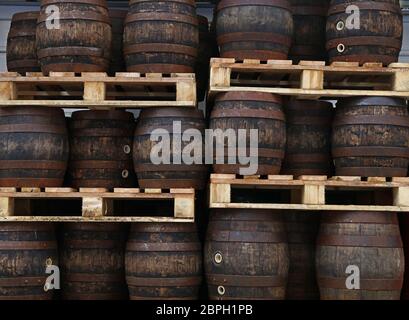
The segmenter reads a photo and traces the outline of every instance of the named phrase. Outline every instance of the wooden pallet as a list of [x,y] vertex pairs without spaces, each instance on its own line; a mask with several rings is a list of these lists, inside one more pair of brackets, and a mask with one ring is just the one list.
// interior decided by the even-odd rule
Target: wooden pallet
[[296,97],[306,99],[312,99],[332,97],[371,96],[409,97],[409,63],[394,63],[386,67],[376,63],[368,63],[361,66],[357,63],[343,62],[335,62],[328,66],[322,61],[302,61],[298,64],[293,64],[292,60],[270,60],[265,63],[255,60],[245,60],[241,62],[228,58],[212,58],[211,63],[209,96],[210,100],[218,93],[222,92],[243,91],[264,92]]
[[[160,189],[132,189],[128,188],[120,189],[114,189],[112,193],[106,189],[86,188],[81,188],[78,190],[70,188],[47,188],[43,189],[35,188],[0,188],[0,221],[23,221],[74,222],[194,222],[195,200],[195,191],[192,189],[172,189],[166,192]],[[113,200],[164,200],[173,201],[174,212],[173,217],[130,217],[114,216],[113,207]],[[82,215],[76,216],[35,216],[31,215],[31,209],[30,200],[73,200],[77,199],[82,201]]]
[[[359,177],[336,177],[328,178],[325,176],[302,176],[295,178],[292,176],[272,176],[262,177],[256,176],[252,177],[240,178],[235,175],[223,174],[212,174],[210,179],[209,202],[210,208],[263,209],[292,210],[335,211],[376,211],[409,212],[409,178],[393,178],[389,179],[374,177],[365,178]],[[327,204],[327,191],[372,191],[376,192],[383,191],[390,191],[393,198],[391,205],[363,205]],[[290,190],[291,194],[291,203],[235,203],[232,200],[232,189],[266,189],[278,191],[281,190]]]
[[106,109],[117,108],[136,109],[152,107],[195,107],[197,103],[196,94],[196,82],[194,74],[175,74],[167,75],[159,74],[117,73],[115,77],[110,77],[103,73],[83,73],[77,77],[74,73],[51,72],[49,76],[45,76],[41,73],[29,73],[25,76],[9,72],[0,74],[0,103],[1,107],[10,106],[39,106],[73,108]]

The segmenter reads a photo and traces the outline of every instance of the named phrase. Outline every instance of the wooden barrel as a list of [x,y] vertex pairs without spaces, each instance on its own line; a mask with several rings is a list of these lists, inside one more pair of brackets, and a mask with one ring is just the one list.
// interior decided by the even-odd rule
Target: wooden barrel
[[210,300],[285,300],[287,279],[289,264],[289,255],[286,232],[281,215],[268,210],[222,209],[224,210],[213,210],[210,216],[204,252],[204,264]]
[[287,59],[292,40],[293,32],[293,22],[290,1],[284,0],[221,0],[217,7],[217,41],[220,48],[221,57],[230,58],[235,58],[240,60],[249,59],[257,59],[261,60],[276,59]]
[[[339,61],[358,62],[361,64],[368,62],[379,62],[385,65],[398,61],[399,56],[402,45],[403,27],[402,13],[399,0],[379,0],[371,1],[359,0],[355,1],[347,0],[332,0],[329,7],[326,29],[326,46],[330,62]],[[359,14],[360,25],[356,29],[348,25],[348,21],[353,13]],[[347,6],[357,6],[360,12],[347,13]]]
[[401,230],[404,249],[405,261],[405,266],[404,281],[402,293],[402,297],[401,295],[402,300],[409,300],[409,218],[404,212],[401,217]]
[[[142,188],[187,188],[204,189],[207,182],[208,174],[208,170],[205,164],[204,141],[204,131],[206,127],[202,111],[192,108],[176,107],[174,108],[161,108],[143,109],[140,114],[135,132],[133,151],[134,166],[136,171],[139,185]],[[179,151],[193,145],[194,150],[200,149],[202,154],[195,153],[201,159],[193,160],[193,164],[188,164],[184,159],[184,155]],[[179,140],[181,139],[180,131],[183,135],[188,130],[194,130],[199,135],[189,142]],[[166,131],[169,135],[169,140],[166,136],[164,141],[160,142],[163,136],[157,129]],[[177,146],[173,147],[173,140],[180,142],[180,148]],[[164,147],[162,155],[158,149],[162,146]],[[152,155],[157,156],[155,162]],[[188,150],[190,155],[191,149]]]
[[[322,300],[399,300],[403,283],[404,263],[404,255],[397,217],[396,213],[376,212],[337,212],[323,214],[317,244],[316,260],[317,276]],[[356,290],[347,289],[347,279],[352,275],[358,276],[357,269],[347,274],[347,268],[351,266],[359,269],[360,289]]]
[[[111,52],[111,43],[112,35],[110,19],[108,13],[107,4],[105,0],[41,0],[41,9],[36,31],[37,39],[37,52],[42,71],[47,74],[51,71],[62,72],[107,72],[109,67]],[[53,22],[59,22],[59,26],[53,24],[54,27],[46,27],[51,23],[49,19],[58,13],[49,14],[48,11],[51,5],[59,9],[59,19]]]
[[94,223],[73,223],[69,224],[64,224],[62,230],[62,243],[60,256],[61,260],[61,277],[62,297],[66,300],[118,300],[127,298],[127,294],[124,269],[125,231],[122,224]]
[[[246,155],[249,155],[250,134],[249,130],[254,129],[258,130],[259,139],[258,142],[258,166],[257,175],[274,175],[280,173],[282,161],[284,156],[286,141],[286,130],[285,117],[282,106],[282,100],[280,96],[266,93],[246,92],[231,92],[220,94],[216,97],[214,106],[210,116],[210,128],[214,130],[219,129],[225,131],[231,129],[235,130],[237,137],[240,129],[247,129],[247,146]],[[213,166],[214,173],[229,174],[239,174],[240,168],[247,167],[236,162],[238,164],[228,164],[228,142],[225,140],[225,159],[224,164],[216,164],[216,157]],[[214,143],[214,158],[224,150],[217,149]]]
[[198,299],[199,288],[202,281],[202,256],[201,247],[195,225],[187,223],[136,223],[132,225],[127,245],[125,261],[126,277],[131,300],[194,300]]
[[198,51],[199,40],[198,23],[196,12],[196,5],[194,0],[181,0],[175,1],[165,0],[161,1],[151,0],[130,0],[130,10],[125,21],[124,38],[124,51],[127,71],[145,73],[186,73],[194,72]]
[[326,18],[329,5],[329,0],[290,0],[293,14],[294,24],[294,33],[292,45],[290,49],[289,58],[297,63],[302,60],[309,60],[313,61],[317,60],[321,60],[325,61],[327,55],[325,46],[326,28]]
[[48,223],[7,223],[1,222],[0,227],[0,300],[51,300],[53,295],[53,290],[45,291],[46,280],[51,275],[46,273],[47,265],[58,265],[58,258],[57,245],[53,225]]
[[36,72],[40,71],[40,66],[38,62],[36,48],[36,31],[37,19],[39,15],[39,11],[34,11],[30,12],[23,12],[14,14],[11,21],[11,24],[7,39],[7,69],[11,72],[18,72],[24,75],[27,72]]
[[57,108],[37,107],[15,107],[11,108],[0,108],[0,187],[61,187],[67,167],[69,147],[67,130],[63,111]]
[[307,175],[331,175],[333,171],[333,166],[331,154],[331,137],[333,113],[333,107],[331,103],[322,101],[302,100],[292,100],[286,104],[285,109],[287,124],[287,141],[286,152],[283,167],[283,173],[296,176]]
[[70,157],[68,173],[70,182],[73,187],[109,188],[131,187],[136,186],[136,176],[133,169],[132,153],[133,135],[135,127],[135,121],[132,113],[118,110],[112,110],[110,111],[81,111],[73,113],[70,125]]
[[289,253],[289,269],[288,278],[286,299],[291,300],[316,300],[320,298],[319,290],[316,278],[315,259],[316,241],[319,229],[320,214],[316,212],[295,212],[291,211],[284,214],[288,239]]
[[332,143],[332,153],[336,169],[336,175],[347,176],[382,177],[393,177],[406,176],[409,162],[409,118],[406,100],[382,97],[358,97],[356,98],[348,98],[338,102],[333,126]]
[[113,9],[109,9],[109,16],[111,20],[112,28],[112,39],[111,60],[110,65],[109,72],[113,77],[116,72],[125,72],[126,68],[124,59],[123,54],[123,42],[124,24],[127,13],[127,10]]

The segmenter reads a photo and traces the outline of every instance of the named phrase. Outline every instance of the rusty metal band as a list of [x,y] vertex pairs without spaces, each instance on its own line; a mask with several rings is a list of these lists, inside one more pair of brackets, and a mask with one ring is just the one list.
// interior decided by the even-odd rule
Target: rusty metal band
[[152,73],[190,73],[194,72],[194,67],[180,64],[156,63],[158,64],[141,64],[127,65],[127,71],[129,72]]
[[26,224],[16,223],[5,223],[1,225],[0,233],[13,231],[20,232],[39,232],[44,231],[53,233],[54,229],[52,225],[46,224],[40,222],[38,223],[30,223]]
[[72,249],[108,249],[117,248],[120,244],[120,242],[116,240],[80,240],[64,239],[64,245]]
[[156,13],[149,12],[144,13],[132,13],[128,14],[125,20],[125,24],[136,22],[148,21],[157,22],[169,21],[177,23],[183,23],[192,25],[198,27],[199,23],[197,17],[193,16],[189,16],[184,14],[176,14],[172,13],[154,12]]
[[39,69],[40,71],[40,67],[37,59],[26,59],[22,60],[9,60],[7,61],[7,65],[9,69],[13,69],[29,67],[35,67]]
[[[290,115],[287,118],[288,127],[289,126],[296,125],[315,126],[319,126],[331,128],[331,119],[330,117],[316,116],[298,116],[294,117]],[[408,123],[409,125],[409,121],[408,119]]]
[[29,301],[48,300],[52,300],[52,294],[50,293],[44,294],[46,293],[40,293],[42,294],[34,295],[29,295],[5,296],[0,296],[0,299],[2,300],[6,300],[13,301],[11,300],[18,301],[23,301],[21,300]]
[[[132,161],[130,160],[116,161],[94,160],[80,160],[78,161],[70,161],[69,166],[72,169],[125,169],[129,168],[128,169],[132,167]],[[1,161],[0,164],[1,166]]]
[[[185,5],[189,5],[196,8],[196,1],[194,0],[172,0],[171,2],[179,3]],[[129,5],[131,6],[142,3],[146,2],[150,3],[154,2],[151,0],[130,0],[130,1]]]
[[293,15],[295,16],[299,15],[300,16],[319,16],[326,17],[328,12],[328,8],[323,6],[324,7],[316,6],[301,6],[293,5],[292,8]]
[[407,175],[407,168],[401,168],[379,167],[347,167],[343,168],[338,166],[336,169],[336,174],[342,176],[355,176],[378,177],[406,177]]
[[332,154],[333,158],[356,157],[394,157],[409,158],[409,148],[401,147],[390,147],[372,146],[374,147],[368,146],[359,146],[357,147],[333,147]]
[[142,224],[133,224],[132,226],[132,230],[133,232],[144,233],[185,233],[190,234],[193,236],[196,234],[194,230],[195,230],[195,226],[189,224],[177,223],[168,224],[166,223],[144,223]]
[[[275,158],[284,159],[285,155],[285,151],[280,149],[257,148],[258,152],[258,157],[273,158]],[[224,157],[226,158],[230,157],[230,154],[239,155],[240,153],[245,155],[248,156],[250,152],[250,148],[224,148]],[[221,149],[215,149],[214,152],[214,159],[216,159],[216,155],[221,154]]]
[[133,301],[163,301],[165,298],[167,302],[168,301],[193,301],[199,299],[195,296],[183,297],[177,296],[179,297],[158,297],[146,296],[142,296],[134,295],[130,294],[129,299]]
[[17,250],[15,249],[22,250],[50,250],[57,249],[57,243],[54,241],[1,241],[0,244],[0,250]]
[[338,126],[355,125],[389,125],[394,126],[409,127],[409,118],[402,116],[384,116],[362,115],[355,116],[344,116],[336,118],[333,124],[336,128]]
[[92,137],[126,137],[131,139],[134,131],[126,128],[77,128],[79,127],[75,125],[77,124],[73,122],[71,128],[73,129],[71,135],[73,137],[87,137],[85,138]]
[[23,124],[10,124],[0,125],[0,133],[44,133],[63,134],[67,134],[67,130],[65,126],[50,124],[52,123],[42,125],[40,124],[34,124],[27,123]]
[[39,286],[43,286],[47,277],[48,276],[45,276],[41,277],[10,277],[4,278],[0,277],[0,287],[20,287]]
[[319,48],[318,49],[316,45],[293,45],[290,49],[290,56],[322,56],[323,54],[323,50]]
[[226,275],[222,274],[218,275],[214,274],[206,274],[206,279],[208,284],[218,286],[223,285],[227,286],[242,287],[285,287],[287,284],[287,278],[275,275],[261,276],[232,275]]
[[240,50],[224,51],[223,47],[221,47],[221,57],[224,58],[234,58],[243,60],[250,56],[254,58],[252,59],[257,59],[265,61],[266,60],[276,59],[277,60],[285,60],[288,58],[288,54],[284,52],[280,52],[268,50]]
[[122,293],[110,293],[112,292],[106,293],[76,293],[78,292],[72,293],[68,293],[64,290],[62,294],[65,300],[107,300],[105,301],[114,300],[123,300],[127,298],[126,294]]
[[154,43],[142,43],[144,44],[139,44],[125,45],[123,51],[125,55],[127,55],[150,52],[148,53],[171,53],[187,55],[197,58],[198,52],[197,48],[190,46],[178,44]]
[[[31,107],[27,106],[27,107],[18,108],[18,115],[15,108],[0,108],[0,116],[10,116],[19,117],[28,115],[45,117],[44,123],[50,123],[50,119],[53,119],[54,124],[58,123],[60,125],[65,125],[65,118],[60,117],[64,115],[63,109],[52,108],[40,107]],[[55,114],[61,118],[55,118],[54,119]]]
[[89,47],[81,47],[71,46],[69,47],[60,47],[40,49],[37,52],[38,58],[40,59],[53,56],[84,56],[103,57],[103,51],[101,48]]
[[[160,124],[160,129],[162,130],[166,130],[171,136],[175,134],[183,135],[184,131],[188,129],[192,129],[192,125],[187,120],[187,124],[182,123],[184,122],[186,118],[181,119],[181,118],[177,119],[176,119],[168,124]],[[149,123],[147,124],[142,124],[138,125],[135,132],[135,136],[145,136],[143,135],[156,136],[152,132],[158,129],[158,127],[156,126],[151,126],[153,125]],[[204,136],[204,131],[206,127],[205,123],[200,123],[202,124],[197,123],[193,128],[201,131],[203,136]],[[173,122],[178,121],[182,122],[181,130],[173,130],[175,129],[173,123]],[[161,134],[158,135],[161,136]]]
[[267,0],[222,0],[224,1],[220,1],[217,7],[217,11],[220,11],[224,9],[232,7],[247,6],[261,6],[274,7],[281,8],[287,10],[291,12],[291,7],[288,0],[273,0],[275,1]]
[[291,46],[292,37],[283,35],[271,32],[236,32],[234,33],[228,33],[221,35],[217,36],[217,43],[220,45],[224,45],[228,43],[233,43],[246,41],[250,42],[267,42],[276,43],[280,44],[284,46]]
[[44,64],[42,67],[43,74],[47,74],[50,72],[67,72],[69,69],[71,72],[75,72],[79,73],[84,72],[106,72],[109,65],[109,60],[102,57],[98,57],[99,61],[90,63],[61,63],[57,62]]
[[226,242],[240,242],[245,243],[243,242],[252,243],[286,243],[287,239],[286,233],[282,232],[265,232],[243,231],[237,231],[217,230],[213,230],[208,236],[209,241]]
[[191,243],[193,242],[185,243],[151,243],[143,242],[129,241],[127,245],[127,251],[148,252],[193,252],[201,250],[201,243]]
[[[285,121],[285,116],[283,112],[278,110],[246,109],[214,109],[211,114],[211,119],[218,118],[236,117],[239,118],[248,118],[255,119],[259,118],[277,120],[281,121]],[[247,119],[242,119],[245,120]]]
[[85,223],[81,224],[75,223],[65,223],[64,226],[64,231],[75,231],[73,232],[80,231],[105,232],[103,233],[110,232],[120,232],[123,230],[115,224],[99,223]]
[[[382,11],[385,11],[395,13],[399,15],[403,14],[402,13],[400,6],[395,4],[389,3],[385,3],[373,1],[360,1],[355,3],[359,8],[361,10]],[[336,5],[331,5],[329,8],[328,12],[328,16],[339,13],[346,14],[346,10],[349,5],[352,3],[348,2]]]
[[63,177],[61,178],[35,178],[23,177],[21,178],[0,178],[0,187],[55,187],[61,187],[63,183]]
[[326,167],[322,166],[321,168],[304,168],[296,169],[288,167],[283,167],[283,171],[286,174],[292,175],[297,177],[305,175],[330,175],[331,171],[331,167],[327,166]]
[[400,236],[380,236],[342,235],[324,235],[322,234],[318,236],[317,245],[322,246],[328,246],[351,247],[359,247],[392,248],[402,248],[403,246],[402,241]]
[[38,18],[39,14],[39,11],[32,11],[28,12],[25,12],[17,13],[12,16],[12,18],[11,22],[24,21],[34,20],[36,22]]
[[[364,279],[363,280],[361,276],[360,283],[360,290],[375,291],[401,291],[403,283],[403,278],[397,279]],[[319,285],[321,288],[340,289],[348,290],[346,286],[346,278],[319,277],[317,280]]]
[[305,153],[299,153],[295,154],[293,153],[289,153],[288,150],[285,154],[285,160],[286,162],[305,163],[310,163],[319,162],[319,163],[332,161],[331,160],[331,156],[329,152],[327,153],[309,153],[311,154]]
[[329,213],[321,216],[321,223],[324,224],[353,223],[351,224],[359,223],[376,224],[380,224],[384,225],[387,224],[398,225],[398,219],[396,214],[392,213],[389,214],[384,212],[350,212],[346,211],[341,213]]
[[170,278],[155,278],[147,276],[148,277],[143,277],[127,276],[126,281],[129,286],[144,287],[180,287],[199,286],[202,281],[202,277],[184,277],[176,278],[178,277],[173,278],[169,277]]
[[37,160],[39,161],[31,160],[0,160],[0,169],[26,169],[49,170],[66,170],[67,166],[67,162],[61,161]]
[[[78,11],[73,11],[67,12],[61,11],[58,19],[62,22],[67,21],[71,21],[75,23],[77,23],[80,21],[92,21],[96,22],[105,23],[109,25],[111,25],[111,21],[108,15],[101,14],[90,11],[86,11],[85,15],[84,12]],[[45,23],[50,16],[49,14],[40,14],[38,20],[38,24]]]
[[[63,2],[68,3],[83,4],[87,4],[97,6],[103,7],[103,8],[107,9],[107,6],[102,4],[106,2],[105,1],[95,0],[66,0]],[[63,1],[59,0],[42,0],[41,3],[42,7],[52,4],[57,4],[61,5]]]
[[183,165],[185,164],[175,165],[171,164],[169,165],[165,165],[143,164],[135,164],[134,167],[136,172],[163,172],[167,171],[172,172],[207,172],[207,170],[206,166],[201,164],[195,165]]
[[246,101],[252,101],[266,103],[270,103],[279,104],[281,107],[282,101],[282,100],[281,96],[273,94],[268,93],[254,92],[229,92],[225,93],[222,93],[217,95],[215,101],[216,99],[216,102],[239,101],[239,102]]
[[[219,165],[215,164],[212,166],[214,173],[229,174],[239,174],[241,168],[242,170],[243,166],[244,165],[235,165],[225,164]],[[281,165],[260,165],[259,163],[257,174],[262,174],[266,175],[268,174],[277,175],[280,173],[281,169]]]
[[361,64],[365,63],[369,61],[376,62],[382,62],[384,66],[397,61],[398,61],[398,58],[394,56],[390,55],[370,54],[360,55],[362,54],[351,55],[347,54],[349,55],[332,56],[331,58],[331,62],[341,61],[342,62],[360,62]]
[[[15,29],[11,28],[8,34],[8,39],[25,37],[23,38],[32,37],[36,37],[36,31],[34,30],[27,30]],[[35,42],[35,39],[34,40]]]
[[[402,40],[389,37],[382,37],[378,36],[374,37],[368,36],[354,36],[346,38],[338,38],[326,41],[326,50],[336,49],[339,44],[343,44],[348,47],[349,46],[374,46],[391,47],[401,51],[402,44]],[[369,56],[372,54],[368,54]]]
[[91,273],[93,274],[85,273],[66,273],[62,276],[64,280],[70,282],[115,282],[113,283],[120,282],[124,282],[124,278],[125,280],[124,274],[114,274],[116,273],[108,274],[97,274]]

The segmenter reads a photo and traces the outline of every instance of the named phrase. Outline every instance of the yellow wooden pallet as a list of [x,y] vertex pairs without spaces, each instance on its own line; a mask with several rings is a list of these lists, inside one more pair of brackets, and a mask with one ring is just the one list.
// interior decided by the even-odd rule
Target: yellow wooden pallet
[[[393,178],[389,179],[374,177],[365,178],[361,177],[345,177],[337,176],[329,178],[326,176],[302,176],[295,178],[290,175],[269,176],[263,177],[256,176],[243,178],[235,175],[223,174],[211,174],[209,190],[209,207],[214,208],[237,209],[264,209],[287,210],[324,211],[377,211],[400,212],[409,212],[409,178]],[[363,205],[327,204],[327,191],[387,191],[392,192],[393,198],[391,205]],[[232,200],[232,189],[265,189],[277,191],[282,190],[289,190],[291,193],[291,203],[237,203]]]
[[351,62],[335,62],[328,66],[322,61],[302,61],[295,65],[291,60],[271,60],[264,62],[257,60],[250,60],[238,61],[228,58],[212,58],[211,63],[209,97],[213,98],[219,92],[249,91],[271,93],[308,99],[326,98],[330,97],[373,96],[409,97],[409,63],[394,63],[385,68],[380,63],[368,63],[361,66],[357,63]]
[[[195,212],[195,191],[192,189],[170,189],[168,192],[160,189],[138,189],[124,188],[114,189],[112,192],[102,188],[81,188],[78,190],[70,188],[47,188],[43,189],[37,188],[0,188],[0,222],[5,221],[22,221],[73,222],[194,222]],[[174,212],[172,217],[145,217],[135,216],[129,217],[115,216],[113,210],[113,200],[164,200],[173,201]],[[77,199],[82,201],[82,215],[74,216],[33,216],[31,213],[31,200],[73,200]]]
[[79,75],[68,72],[51,72],[47,77],[40,73],[27,73],[25,77],[15,73],[0,73],[0,106],[4,107],[11,106],[39,106],[73,108],[106,109],[118,108],[135,109],[154,107],[193,107],[197,106],[196,91],[196,82],[194,74],[173,74],[169,75],[150,73],[142,75],[138,73],[117,73],[115,77],[110,77],[105,73],[83,73]]

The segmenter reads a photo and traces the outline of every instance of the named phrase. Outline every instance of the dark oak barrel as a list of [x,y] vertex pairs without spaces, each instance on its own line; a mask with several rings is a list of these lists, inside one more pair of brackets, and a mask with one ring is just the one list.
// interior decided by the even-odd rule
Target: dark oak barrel
[[126,232],[123,225],[119,224],[97,223],[72,223],[68,224],[64,224],[62,230],[62,244],[60,248],[62,297],[66,300],[118,300],[127,298],[127,294],[124,269],[124,255]]
[[276,59],[287,59],[292,40],[293,32],[293,20],[290,1],[284,0],[221,0],[217,7],[217,41],[220,48],[221,57],[230,58],[235,58],[240,60],[249,59],[257,59],[261,60]]
[[[396,213],[380,212],[358,212],[333,212],[323,214],[317,243],[316,260],[317,276],[322,300],[399,300],[403,283],[404,267],[404,255],[398,221]],[[346,286],[347,278],[353,274],[345,272],[349,266],[359,267],[360,289],[350,290]]]
[[127,10],[113,9],[109,9],[109,16],[111,20],[112,28],[112,40],[111,59],[109,71],[110,75],[115,75],[116,72],[125,72],[126,68],[123,53],[123,42],[124,24],[127,13]]
[[58,266],[58,261],[57,242],[55,236],[53,225],[48,223],[9,223],[1,222],[0,227],[0,300],[52,300],[54,290],[45,291],[45,287],[46,281],[50,274],[46,274],[47,265],[54,265]]
[[30,12],[23,12],[14,14],[11,21],[11,24],[7,39],[7,69],[11,72],[17,72],[24,74],[27,72],[37,72],[41,70],[37,59],[36,42],[36,31],[37,19],[39,15],[39,11],[32,11]]
[[[402,13],[399,0],[381,0],[371,1],[359,0],[355,1],[347,0],[332,0],[329,9],[326,28],[326,46],[330,62],[338,61],[357,62],[361,64],[368,62],[379,62],[385,65],[398,61],[399,56],[402,45],[403,29],[403,22]],[[347,7],[353,5],[359,8],[360,25],[358,29],[348,27],[348,19],[352,13],[346,13]]]
[[131,300],[197,300],[202,279],[202,252],[195,224],[185,223],[136,223],[132,225],[127,245],[125,258],[126,278]]
[[[111,55],[111,43],[112,35],[111,24],[108,12],[107,4],[105,0],[42,0],[40,15],[38,21],[36,34],[37,38],[37,55],[43,72],[47,74],[51,71],[60,72],[107,72],[109,67]],[[47,12],[48,6],[54,6],[59,9],[59,22],[59,28],[47,28],[47,24],[53,15]]]
[[151,0],[130,0],[130,10],[125,21],[124,38],[124,51],[127,71],[145,73],[187,73],[194,72],[198,51],[199,40],[198,21],[196,13],[196,5],[194,0],[181,0],[175,1],[165,0],[161,1]]
[[289,253],[289,268],[287,288],[286,299],[291,300],[316,300],[320,298],[319,290],[316,277],[315,260],[316,241],[319,229],[320,214],[316,212],[289,211],[284,214],[288,239]]
[[333,166],[331,154],[331,137],[333,114],[334,109],[331,103],[323,101],[301,100],[292,100],[285,105],[285,109],[287,124],[287,141],[286,152],[283,167],[283,173],[296,176],[307,175],[331,175],[333,171]]
[[204,253],[204,261],[205,271],[209,293],[209,298],[213,300],[285,300],[287,279],[289,264],[289,254],[285,227],[280,213],[266,210],[220,209],[222,210],[212,210],[208,227]]
[[[133,151],[134,166],[136,171],[139,185],[142,188],[187,188],[204,189],[207,182],[208,174],[208,169],[205,164],[204,153],[204,133],[206,126],[203,113],[199,109],[179,107],[171,108],[161,108],[143,109],[140,114],[135,132]],[[195,152],[199,159],[191,164],[185,163],[183,154],[181,156],[180,149],[185,152],[187,147],[190,151],[186,154],[191,154],[191,148],[193,143],[193,149],[201,150],[202,156]],[[199,134],[188,142],[181,141],[179,149],[177,145],[173,146],[173,139],[177,140],[181,139],[180,128],[182,135],[187,130],[194,130]],[[162,133],[155,130],[165,130],[169,135],[169,139],[162,140]],[[153,162],[151,155],[159,156],[158,162]],[[162,153],[158,150],[161,146],[165,146]],[[165,149],[170,145],[170,151]],[[181,157],[178,162],[177,156]],[[177,128],[179,122],[180,129]]]
[[409,162],[409,118],[406,100],[383,97],[359,97],[344,99],[338,102],[333,126],[332,143],[332,151],[337,175],[348,176],[381,177],[393,177],[406,176]]
[[[279,174],[284,157],[286,141],[286,131],[285,116],[283,111],[282,100],[281,96],[266,93],[246,92],[231,92],[220,94],[216,97],[214,106],[210,116],[210,129],[220,129],[224,131],[232,129],[236,132],[236,136],[238,136],[239,129],[247,129],[246,155],[249,155],[250,135],[249,130],[254,129],[259,130],[258,151],[258,172],[253,174],[264,175],[272,175]],[[239,169],[245,167],[236,161],[237,164],[228,164],[228,142],[225,140],[225,159],[224,164],[216,164],[216,158],[213,165],[213,170],[215,173],[228,174],[239,174]],[[214,157],[222,151],[214,145]]]
[[294,26],[294,35],[292,45],[290,49],[289,58],[297,63],[302,60],[326,60],[327,55],[325,46],[326,32],[326,18],[330,0],[290,0],[293,14]]
[[69,148],[68,137],[64,113],[61,109],[56,108],[38,107],[20,107],[6,108],[0,108],[0,187],[62,187],[64,176],[66,171],[69,153]]
[[401,230],[405,256],[405,266],[404,281],[402,293],[402,300],[409,300],[409,218],[406,213],[403,213],[401,218]]
[[133,169],[132,153],[133,135],[135,127],[135,121],[132,113],[118,110],[113,110],[109,111],[84,111],[74,112],[70,124],[70,158],[68,170],[69,180],[73,187],[115,188],[136,186],[136,176]]

